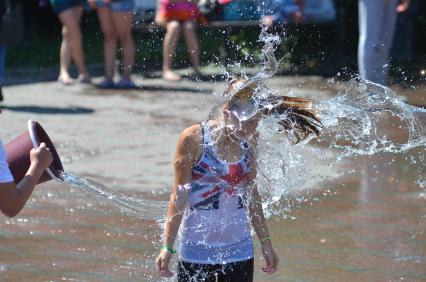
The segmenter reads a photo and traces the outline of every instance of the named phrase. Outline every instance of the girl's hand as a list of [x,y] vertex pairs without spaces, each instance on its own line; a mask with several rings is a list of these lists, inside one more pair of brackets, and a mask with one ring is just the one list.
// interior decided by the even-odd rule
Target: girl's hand
[[262,268],[263,271],[268,274],[272,274],[277,271],[279,262],[279,259],[274,249],[273,248],[270,239],[262,244],[262,253],[264,257],[266,262],[266,266]]
[[171,259],[172,253],[166,250],[161,250],[161,251],[156,260],[156,264],[157,272],[163,277],[167,277],[169,278],[173,276],[174,274],[170,271],[169,266],[170,261]]
[[30,152],[30,159],[31,163],[38,167],[43,171],[49,167],[53,160],[53,158],[52,153],[51,153],[49,148],[47,148],[45,143],[41,143],[39,147],[37,149],[33,148]]

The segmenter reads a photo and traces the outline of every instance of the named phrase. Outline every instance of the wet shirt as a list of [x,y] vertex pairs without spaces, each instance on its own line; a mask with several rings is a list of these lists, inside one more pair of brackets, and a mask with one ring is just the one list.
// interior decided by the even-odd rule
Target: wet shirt
[[203,123],[203,150],[201,158],[192,169],[192,180],[190,186],[188,205],[183,222],[183,227],[179,249],[180,260],[193,263],[208,264],[230,263],[249,259],[253,257],[253,247],[250,228],[246,209],[244,205],[246,196],[247,182],[250,175],[250,156],[247,142],[241,141],[242,155],[240,160],[234,163],[229,163],[219,159],[212,141],[207,124]]
[[7,162],[7,156],[3,145],[1,141],[0,142],[0,183],[6,183],[13,182],[14,180],[9,168],[9,166]]

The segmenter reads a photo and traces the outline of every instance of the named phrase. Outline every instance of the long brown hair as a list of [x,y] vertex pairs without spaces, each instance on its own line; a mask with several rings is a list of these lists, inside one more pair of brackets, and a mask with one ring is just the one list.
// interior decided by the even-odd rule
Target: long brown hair
[[[278,124],[281,126],[280,131],[291,132],[293,137],[291,141],[296,144],[305,139],[312,134],[319,135],[320,130],[323,126],[312,107],[312,101],[308,99],[285,96],[279,96],[271,94],[264,98],[260,98],[260,110],[265,115],[270,116],[274,116],[279,118]],[[254,93],[259,89],[259,85],[254,82],[250,82],[244,79],[233,79],[223,94],[227,97],[229,105],[252,98]]]

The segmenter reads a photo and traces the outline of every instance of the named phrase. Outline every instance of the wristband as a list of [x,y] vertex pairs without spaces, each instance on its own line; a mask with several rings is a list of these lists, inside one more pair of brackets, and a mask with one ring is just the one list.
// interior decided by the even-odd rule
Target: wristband
[[173,249],[168,247],[169,246],[164,245],[163,247],[162,245],[162,250],[166,250],[171,253],[174,254],[177,252],[177,251]]
[[266,242],[267,241],[271,241],[271,237],[266,237],[262,239],[260,239],[260,243],[262,244]]

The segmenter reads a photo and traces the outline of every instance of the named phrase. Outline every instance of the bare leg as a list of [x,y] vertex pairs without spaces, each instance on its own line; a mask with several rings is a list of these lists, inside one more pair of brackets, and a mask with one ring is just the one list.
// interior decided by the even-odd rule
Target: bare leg
[[173,57],[174,57],[181,29],[180,24],[178,21],[167,22],[167,29],[163,44],[163,78],[167,80],[176,81],[182,79],[178,74],[173,72],[171,68],[172,66]]
[[123,50],[123,64],[124,68],[123,70],[122,79],[126,80],[130,80],[130,77],[134,63],[135,59],[135,47],[132,35],[132,30],[133,14],[130,12],[112,12],[112,18],[113,24],[121,46]]
[[58,80],[66,85],[72,84],[74,81],[71,77],[69,73],[69,71],[71,63],[71,57],[69,43],[68,32],[65,26],[63,26],[62,29],[62,40],[60,50],[60,71],[59,75]]
[[84,57],[82,43],[82,36],[80,28],[80,20],[83,10],[82,6],[77,6],[66,10],[62,12],[58,15],[61,22],[66,29],[67,41],[72,58],[77,67],[79,74],[79,78],[88,78],[88,74],[84,62]]
[[107,7],[98,7],[97,11],[100,23],[104,38],[104,60],[105,76],[105,80],[112,81],[114,76],[114,70],[117,48],[117,36],[113,24],[112,14],[111,10]]
[[199,55],[200,51],[199,50],[199,46],[195,28],[195,25],[193,21],[188,21],[183,23],[183,31],[188,51],[192,66],[195,72],[198,73],[200,64]]

